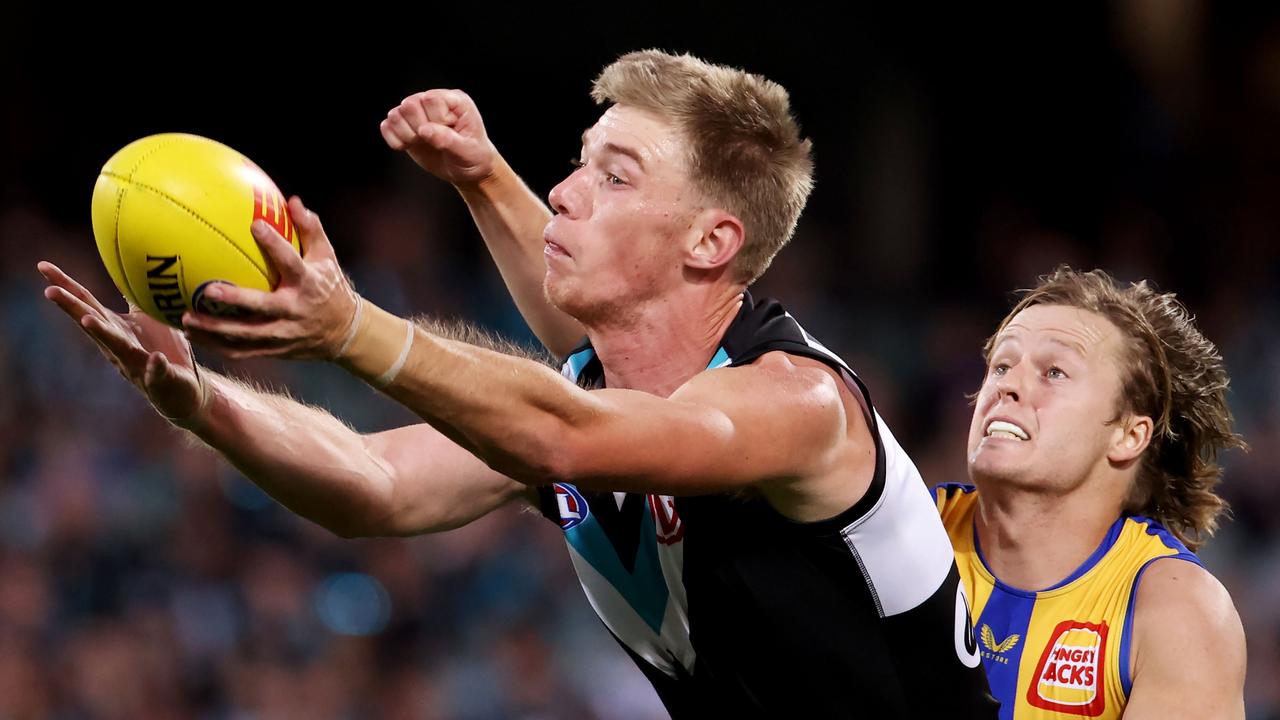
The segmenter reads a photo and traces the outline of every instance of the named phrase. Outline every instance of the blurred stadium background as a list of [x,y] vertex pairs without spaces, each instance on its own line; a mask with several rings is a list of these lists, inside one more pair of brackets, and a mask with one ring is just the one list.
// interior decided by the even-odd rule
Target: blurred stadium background
[[[176,18],[165,28],[109,31],[89,10],[70,31],[63,7],[11,7],[0,22],[0,378],[0,668],[0,718],[664,718],[642,676],[613,644],[583,599],[557,533],[538,517],[512,509],[446,535],[408,540],[343,541],[286,513],[213,456],[168,429],[42,295],[35,260],[53,259],[107,298],[115,296],[95,254],[88,222],[89,193],[101,162],[131,139],[166,130],[210,135],[244,152],[320,213],[357,288],[391,311],[466,317],[519,339],[530,340],[455,193],[382,145],[376,124],[404,95],[432,87],[460,87],[473,95],[499,148],[540,194],[561,178],[598,111],[587,96],[594,73],[623,51],[653,46],[690,52],[767,75],[786,86],[816,150],[818,185],[795,240],[760,284],[865,376],[883,413],[930,483],[963,479],[967,400],[982,375],[979,346],[1010,305],[1011,292],[1062,261],[1177,290],[1224,353],[1233,377],[1233,410],[1254,452],[1230,456],[1224,487],[1235,514],[1201,555],[1235,597],[1249,640],[1248,716],[1280,719],[1280,499],[1275,468],[1280,412],[1280,15],[1241,3],[1126,0],[1034,12],[903,9],[833,15],[785,4],[660,12],[586,7],[430,9],[426,18],[384,16],[313,29],[245,8],[237,25]],[[228,368],[324,406],[364,431],[408,423],[409,415],[338,372],[320,365],[254,362]]]

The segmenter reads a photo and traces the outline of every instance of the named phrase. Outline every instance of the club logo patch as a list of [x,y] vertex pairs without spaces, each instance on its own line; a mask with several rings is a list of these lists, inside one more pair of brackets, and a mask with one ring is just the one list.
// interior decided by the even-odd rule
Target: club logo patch
[[655,530],[657,541],[664,545],[671,545],[683,540],[683,528],[681,520],[675,508],[675,500],[672,496],[658,495],[647,495],[649,507],[655,523]]
[[1027,702],[1037,708],[1061,713],[1090,717],[1100,716],[1105,708],[1105,695],[1103,691],[1103,674],[1105,669],[1107,624],[1064,621],[1055,628],[1039,660],[1027,692]]
[[589,516],[589,507],[584,497],[571,485],[556,483],[553,486],[555,490],[560,519],[560,527],[565,531],[572,529],[582,523]]

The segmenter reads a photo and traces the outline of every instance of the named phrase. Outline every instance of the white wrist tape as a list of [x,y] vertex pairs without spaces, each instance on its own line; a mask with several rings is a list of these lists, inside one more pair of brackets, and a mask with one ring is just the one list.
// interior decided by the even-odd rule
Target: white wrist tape
[[411,350],[415,333],[413,321],[405,320],[405,336],[403,345],[397,358],[391,367],[385,372],[372,381],[378,388],[385,388],[393,382],[403,368]]
[[354,341],[360,328],[360,324],[364,307],[364,301],[357,293],[356,298],[356,307],[354,315],[345,337],[334,358],[342,358],[346,353]]

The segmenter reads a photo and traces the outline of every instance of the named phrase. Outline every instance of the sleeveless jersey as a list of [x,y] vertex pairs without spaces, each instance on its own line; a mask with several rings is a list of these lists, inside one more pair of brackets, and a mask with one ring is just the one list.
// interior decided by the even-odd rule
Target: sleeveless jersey
[[983,558],[973,524],[978,495],[973,485],[947,484],[934,488],[938,508],[952,541],[968,597],[972,600],[972,615],[991,689],[1002,704],[1000,720],[1057,720],[1087,718],[1120,719],[1131,688],[1130,665],[1134,604],[1138,583],[1144,570],[1156,559],[1170,557],[1201,564],[1198,558],[1160,524],[1142,516],[1118,517],[1097,550],[1070,576],[1048,589],[1030,591],[1011,587],[993,576]]
[[[846,364],[813,339],[775,301],[756,302],[748,295],[706,371],[745,365],[773,350],[815,359],[832,368],[865,403],[877,453],[873,480],[865,496],[837,516],[821,522],[798,523],[781,516],[756,492],[687,497],[583,491],[567,483],[540,489],[543,514],[561,526],[582,587],[601,620],[648,677],[673,717],[995,718],[995,702],[987,689],[949,541],[917,470],[876,413],[866,389]],[[604,387],[603,369],[589,344],[584,344],[564,362],[564,375],[587,389]]]

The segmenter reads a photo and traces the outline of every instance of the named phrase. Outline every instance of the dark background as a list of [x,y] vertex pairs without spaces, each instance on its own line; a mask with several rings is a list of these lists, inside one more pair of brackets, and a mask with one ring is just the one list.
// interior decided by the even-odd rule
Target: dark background
[[[1229,456],[1224,492],[1235,516],[1201,554],[1234,596],[1249,635],[1249,717],[1280,717],[1280,504],[1273,461],[1280,434],[1280,204],[1280,17],[1242,4],[1130,0],[1036,10],[830,9],[755,2],[714,9],[600,5],[359,8],[358,16],[298,16],[255,8],[173,8],[140,21],[107,11],[22,5],[0,19],[0,372],[11,381],[0,392],[0,717],[661,717],[650,690],[608,638],[580,594],[554,527],[513,509],[442,537],[345,542],[286,514],[213,457],[168,430],[41,295],[36,259],[57,261],[104,297],[116,297],[93,249],[87,208],[96,172],[114,151],[142,135],[176,130],[210,136],[243,152],[319,212],[359,290],[391,311],[463,316],[528,341],[456,193],[384,146],[376,125],[406,94],[434,87],[459,87],[474,96],[496,145],[542,195],[567,173],[581,134],[600,114],[587,95],[596,72],[624,51],[649,47],[685,51],[766,75],[786,86],[817,157],[817,187],[795,238],[760,284],[866,378],[881,411],[930,483],[964,479],[965,398],[981,380],[980,346],[1011,304],[1012,292],[1063,261],[1176,290],[1223,352],[1233,378],[1232,408],[1254,452]],[[409,422],[409,416],[339,373],[317,365],[256,362],[227,368],[320,403],[364,431]]]

